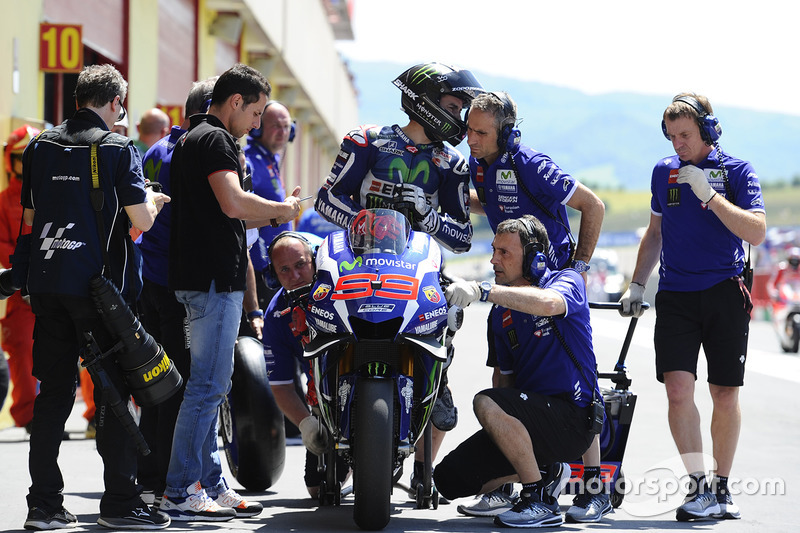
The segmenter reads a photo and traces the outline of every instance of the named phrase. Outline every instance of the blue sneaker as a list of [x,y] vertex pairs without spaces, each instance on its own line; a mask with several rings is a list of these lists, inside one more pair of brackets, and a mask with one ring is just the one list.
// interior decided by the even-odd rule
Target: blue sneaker
[[679,521],[686,521],[700,519],[711,518],[720,513],[720,507],[717,500],[717,496],[708,489],[688,497],[684,504],[677,509],[676,518]]
[[563,517],[560,512],[560,508],[557,501],[553,500],[553,503],[545,503],[535,494],[530,495],[524,492],[519,501],[509,510],[495,516],[494,523],[501,526],[523,528],[548,527],[553,527],[560,526],[563,522]]

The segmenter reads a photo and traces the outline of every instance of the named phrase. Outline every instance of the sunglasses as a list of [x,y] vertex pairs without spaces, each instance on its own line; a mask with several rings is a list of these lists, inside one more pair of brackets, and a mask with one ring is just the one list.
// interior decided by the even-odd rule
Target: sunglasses
[[121,98],[119,97],[117,98],[120,98],[120,106],[121,110],[119,115],[117,119],[117,122],[121,121],[125,118],[126,114],[126,111],[124,107],[121,102]]

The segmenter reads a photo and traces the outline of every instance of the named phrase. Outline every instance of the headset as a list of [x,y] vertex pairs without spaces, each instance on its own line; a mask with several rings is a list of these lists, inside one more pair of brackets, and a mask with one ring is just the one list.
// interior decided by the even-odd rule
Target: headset
[[[718,119],[707,111],[700,103],[697,99],[691,96],[685,95],[673,98],[672,102],[682,102],[693,108],[698,113],[698,123],[702,140],[708,145],[714,144],[718,141],[722,134],[722,129]],[[662,131],[667,140],[672,140],[667,132],[666,122],[662,119]]]
[[[296,134],[296,120],[293,120],[291,124],[288,139],[289,143],[293,142]],[[249,135],[254,138],[261,138],[263,133],[262,128],[255,128],[251,129]],[[266,109],[271,105],[275,103],[280,103],[276,100],[269,100],[266,105],[264,110],[264,114],[266,113]],[[263,119],[263,113],[262,115],[262,121]]]
[[515,117],[514,106],[506,92],[494,91],[489,93],[500,102],[503,108],[504,118],[500,126],[497,141],[498,148],[505,151],[512,151],[515,146],[519,144],[521,135],[520,130],[515,127],[516,115]]
[[272,253],[276,243],[285,238],[291,237],[303,242],[311,256],[312,265],[315,265],[316,254],[316,250],[312,245],[308,238],[298,232],[292,231],[283,231],[274,237],[268,247],[267,251],[268,265],[263,274],[264,280],[267,286],[271,289],[279,289],[281,285],[272,262]]
[[527,219],[523,217],[518,219],[528,232],[529,240],[523,247],[523,260],[522,267],[523,277],[529,281],[538,281],[544,274],[546,270],[547,259],[544,253],[544,245],[537,240],[535,234],[533,224]]

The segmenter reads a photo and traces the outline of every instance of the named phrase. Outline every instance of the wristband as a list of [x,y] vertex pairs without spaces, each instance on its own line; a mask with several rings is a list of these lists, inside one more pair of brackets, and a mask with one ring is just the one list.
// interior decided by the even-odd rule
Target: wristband
[[646,288],[644,284],[638,283],[640,282],[631,281],[631,284],[633,284],[641,286],[642,288]]
[[717,195],[717,192],[715,190],[712,195],[705,203],[705,205],[708,205],[713,198]]
[[277,228],[279,225],[276,218],[272,218],[271,220],[270,218],[270,223],[273,228]]
[[264,316],[263,311],[259,310],[261,309],[257,309],[255,310],[247,313],[247,317],[250,321],[251,320],[255,318],[262,318],[262,320]]

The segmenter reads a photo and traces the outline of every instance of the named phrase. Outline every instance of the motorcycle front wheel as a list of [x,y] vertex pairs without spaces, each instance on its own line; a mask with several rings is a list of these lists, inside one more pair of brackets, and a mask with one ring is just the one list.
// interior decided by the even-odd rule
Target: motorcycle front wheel
[[359,527],[366,530],[381,530],[388,524],[390,517],[390,502],[393,466],[394,403],[395,387],[392,379],[364,379],[358,381],[356,389],[354,421],[355,439],[353,446],[353,478],[355,498],[354,507],[354,520]]

